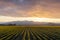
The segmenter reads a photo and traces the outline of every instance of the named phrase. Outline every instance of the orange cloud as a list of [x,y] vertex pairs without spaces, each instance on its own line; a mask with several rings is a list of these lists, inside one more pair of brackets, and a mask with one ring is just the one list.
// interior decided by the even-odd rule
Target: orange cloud
[[[17,17],[34,17],[47,18],[60,18],[60,2],[59,4],[60,1],[58,0],[59,1],[54,0],[56,1],[52,0],[41,0],[37,1],[39,0],[35,1],[37,0],[33,1],[35,0],[31,1],[33,0],[28,1],[26,0],[22,2],[22,5],[19,1],[17,2],[18,1],[15,2],[14,0],[10,1],[12,0],[6,1],[8,0],[4,1],[5,0],[1,1],[0,2],[0,7],[1,5],[0,10],[0,15],[8,16]],[[24,2],[24,3],[23,4],[23,2]],[[30,2],[31,2],[31,3],[30,4]]]

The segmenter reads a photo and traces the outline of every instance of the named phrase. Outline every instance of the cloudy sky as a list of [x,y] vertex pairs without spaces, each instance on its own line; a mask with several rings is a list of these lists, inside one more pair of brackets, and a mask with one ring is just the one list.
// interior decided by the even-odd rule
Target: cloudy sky
[[[5,21],[9,20],[7,21],[12,20],[17,20],[13,18],[18,18],[19,20],[23,20],[20,18],[27,18],[28,20],[28,16],[30,18],[31,17],[36,18],[37,16],[37,19],[41,18],[39,19],[44,18],[49,18],[47,19],[51,18],[50,19],[55,19],[54,23],[56,20],[56,23],[59,19],[60,20],[60,0],[0,0],[0,21],[3,21],[1,20]],[[49,21],[50,21],[51,20],[49,20]],[[53,21],[54,20],[52,20],[52,21]],[[59,21],[59,22],[60,22],[60,21]]]

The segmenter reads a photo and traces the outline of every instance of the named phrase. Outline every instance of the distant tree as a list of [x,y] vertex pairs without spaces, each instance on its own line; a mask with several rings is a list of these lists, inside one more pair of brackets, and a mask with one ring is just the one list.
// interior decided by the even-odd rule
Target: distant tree
[[17,24],[8,24],[10,27],[11,25],[14,26]]

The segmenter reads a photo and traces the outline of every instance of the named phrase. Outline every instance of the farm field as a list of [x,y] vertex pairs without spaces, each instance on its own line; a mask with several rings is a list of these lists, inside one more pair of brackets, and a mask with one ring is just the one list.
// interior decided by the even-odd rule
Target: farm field
[[44,27],[40,26],[36,27],[38,26],[30,26],[32,27],[28,26],[0,26],[0,40],[60,40],[60,26],[52,27],[54,26],[44,26],[46,27],[42,26]]

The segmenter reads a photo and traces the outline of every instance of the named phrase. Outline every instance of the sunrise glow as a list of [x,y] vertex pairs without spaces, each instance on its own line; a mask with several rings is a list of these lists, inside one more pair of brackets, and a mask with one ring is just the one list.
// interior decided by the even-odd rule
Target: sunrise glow
[[56,18],[55,19],[53,18],[44,18],[32,17],[13,17],[1,16],[0,18],[0,22],[5,22],[16,21],[28,21],[39,22],[51,22],[60,23],[60,19]]

